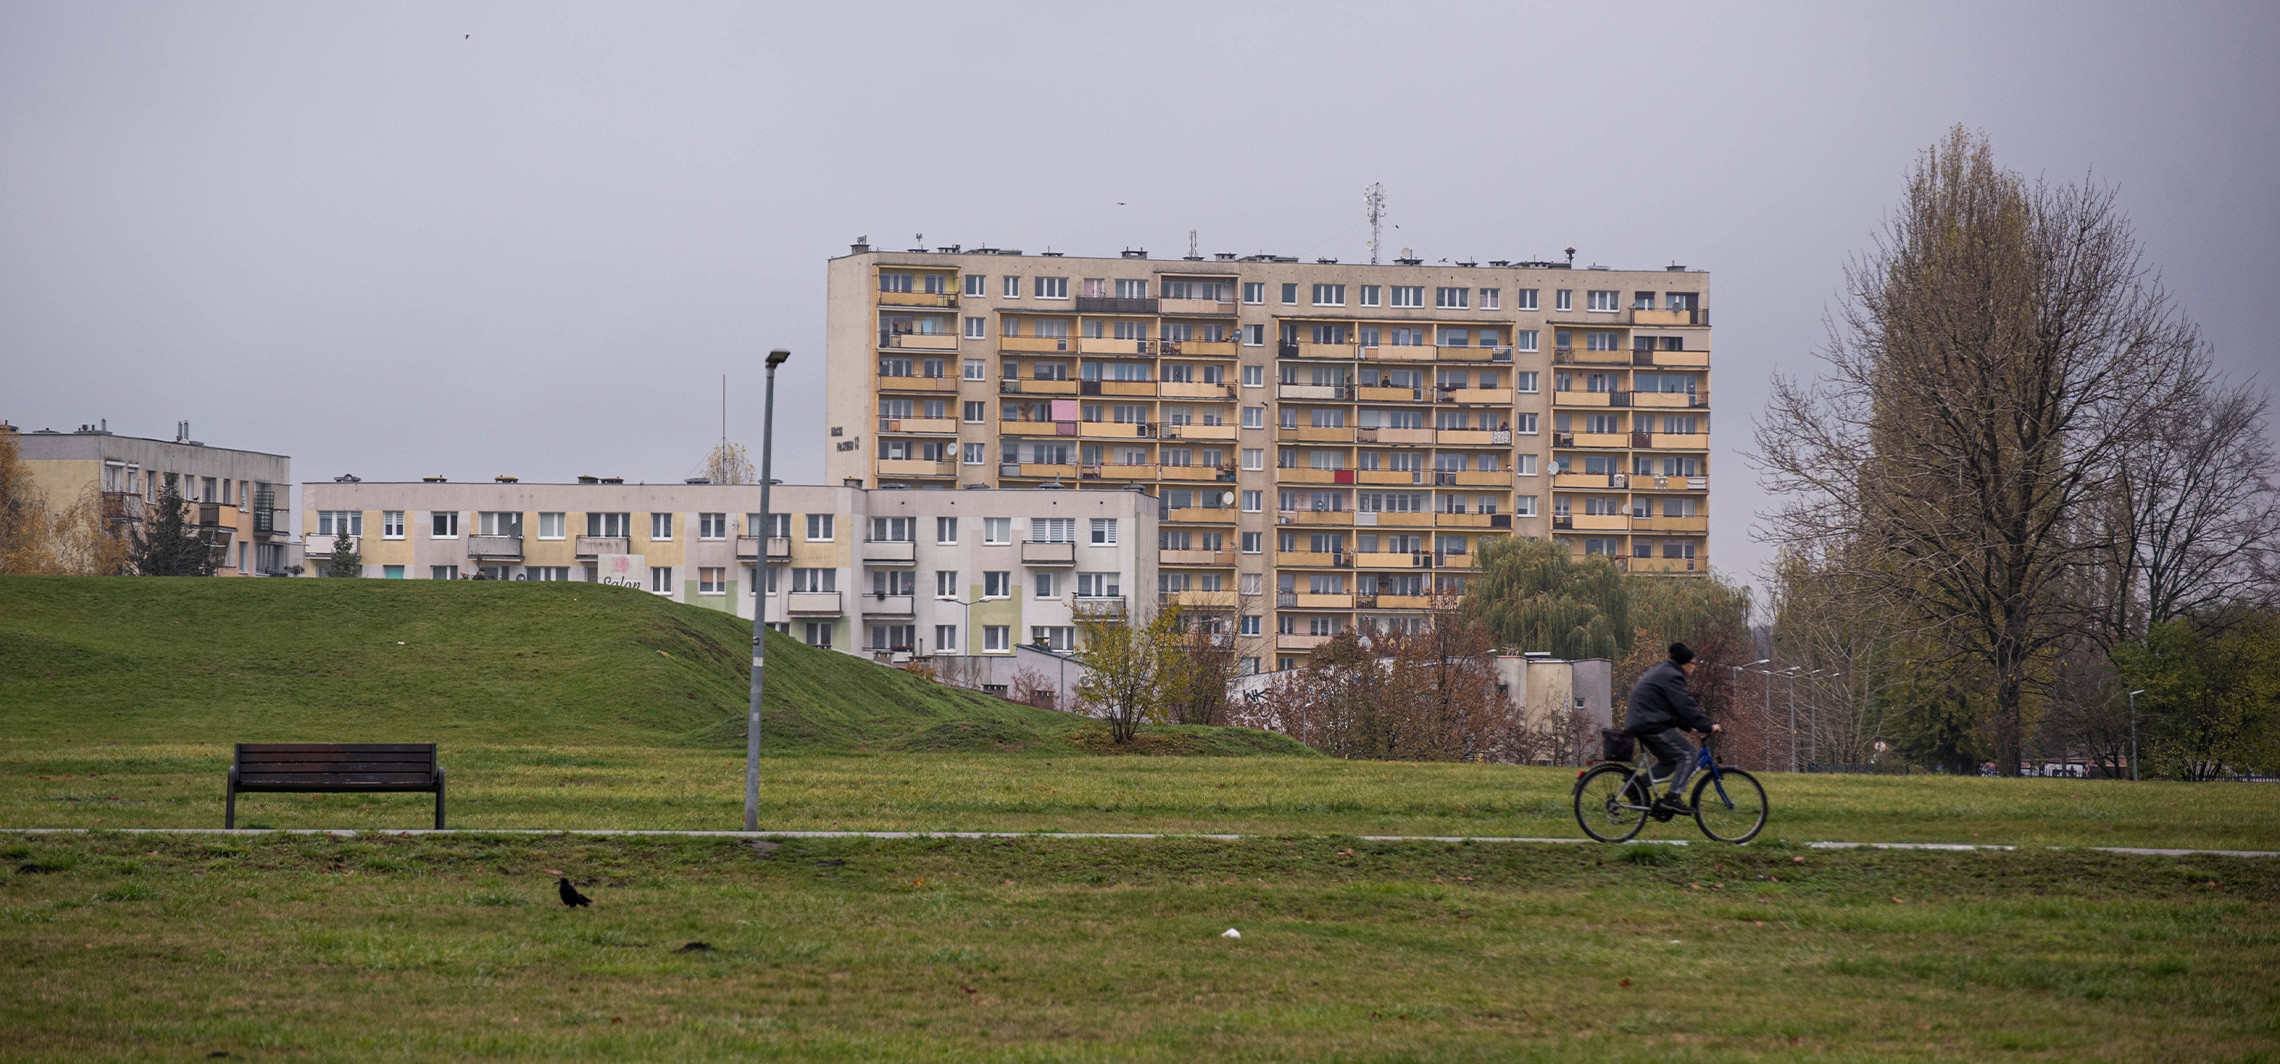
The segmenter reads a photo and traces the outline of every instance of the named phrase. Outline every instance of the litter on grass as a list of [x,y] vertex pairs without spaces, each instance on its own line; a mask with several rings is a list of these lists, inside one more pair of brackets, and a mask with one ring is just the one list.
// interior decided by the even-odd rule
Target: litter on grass
[[1220,937],[1232,939],[1241,939],[1241,933],[1237,929],[1230,927],[1221,933]]

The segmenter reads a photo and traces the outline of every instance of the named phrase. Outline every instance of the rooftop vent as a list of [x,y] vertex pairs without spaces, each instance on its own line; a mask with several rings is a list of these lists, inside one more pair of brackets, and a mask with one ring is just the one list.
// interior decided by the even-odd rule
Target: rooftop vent
[[1066,253],[1051,251],[1045,251],[1040,254],[1044,257],[1062,257]]
[[421,478],[424,483],[447,483],[448,481],[446,477],[439,475],[432,475]]
[[1684,272],[1687,267],[1674,263],[1664,268],[1669,272]]
[[624,482],[622,477],[603,477],[599,482],[603,484],[609,484],[622,485]]
[[1395,263],[1401,265],[1414,266],[1421,265],[1423,260],[1419,258],[1395,258]]
[[945,247],[939,247],[935,249],[937,254],[959,254],[961,249],[959,245],[950,245]]
[[1488,264],[1493,267],[1506,267],[1510,265],[1509,260],[1490,260]]
[[1213,258],[1219,261],[1236,261],[1237,257],[1236,253],[1228,252],[1222,252],[1218,253],[1214,253]]
[[1454,264],[1458,266],[1469,268],[1477,267],[1479,265],[1477,261],[1461,261]]
[[683,479],[685,484],[694,485],[709,485],[711,482],[708,477],[691,477]]
[[361,478],[351,474],[341,474],[332,479],[336,483],[361,483]]
[[1317,258],[1317,263],[1326,265],[1337,264],[1339,260],[1334,257]]
[[580,475],[576,477],[577,483],[590,485],[601,483],[600,477],[591,475]]
[[499,475],[494,477],[495,482],[500,483],[508,484],[519,483],[519,478],[507,475]]
[[1121,257],[1127,259],[1146,259],[1148,256],[1144,248],[1138,249],[1126,248],[1121,253]]
[[859,238],[859,240],[850,245],[851,253],[858,254],[866,253],[871,250],[870,245],[866,242],[868,238]]

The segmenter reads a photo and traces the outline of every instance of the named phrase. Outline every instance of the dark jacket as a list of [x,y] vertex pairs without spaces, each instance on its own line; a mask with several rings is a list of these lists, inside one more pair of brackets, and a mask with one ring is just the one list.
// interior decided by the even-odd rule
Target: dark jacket
[[1679,666],[1666,659],[1653,666],[1642,675],[1630,693],[1624,731],[1634,736],[1649,735],[1675,727],[1683,727],[1698,731],[1709,731],[1711,722],[1687,687],[1687,677]]

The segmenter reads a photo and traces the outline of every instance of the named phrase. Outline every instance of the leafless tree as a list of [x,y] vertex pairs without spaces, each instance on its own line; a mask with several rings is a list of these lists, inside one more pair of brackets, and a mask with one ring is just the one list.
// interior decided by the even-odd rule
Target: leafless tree
[[2000,771],[2016,774],[2026,707],[2041,663],[2087,622],[2084,606],[2056,593],[2071,575],[2098,562],[2096,546],[2080,533],[2112,470],[2159,427],[2182,416],[2207,373],[2202,339],[2141,264],[2139,249],[2109,189],[2029,184],[1996,166],[1986,141],[1959,128],[1923,155],[1899,208],[1872,252],[1847,272],[1847,303],[1832,325],[1825,380],[1813,386],[1778,378],[1770,408],[1758,423],[1756,462],[1781,502],[1768,523],[1773,538],[1842,567],[1837,571],[1882,594],[1915,623],[1944,625],[1948,650],[1984,666],[1991,686],[1985,720]]
[[1057,710],[1061,708],[1059,690],[1052,678],[1029,666],[1021,666],[1012,677],[1007,696],[1010,701],[1048,710]]

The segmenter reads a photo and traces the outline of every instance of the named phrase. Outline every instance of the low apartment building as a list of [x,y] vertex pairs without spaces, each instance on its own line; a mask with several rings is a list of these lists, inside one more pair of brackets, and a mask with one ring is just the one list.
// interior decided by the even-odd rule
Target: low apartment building
[[208,542],[217,576],[286,575],[294,560],[289,550],[289,511],[290,460],[288,456],[208,445],[189,438],[189,423],[179,423],[173,440],[114,435],[105,422],[64,432],[45,428],[17,433],[17,445],[33,484],[56,509],[95,494],[112,529],[122,537],[142,530],[167,485],[175,486],[184,501],[186,523]]
[[782,484],[771,489],[771,528],[762,530],[757,485],[639,484],[586,476],[576,483],[335,481],[303,484],[303,532],[309,575],[321,575],[344,531],[367,578],[606,582],[749,618],[759,598],[771,626],[813,646],[890,656],[1011,655],[1017,643],[1065,651],[1075,642],[1077,620],[1089,612],[1124,613],[1128,596],[1148,593],[1156,581],[1157,499],[1137,491],[990,490],[930,492]]

